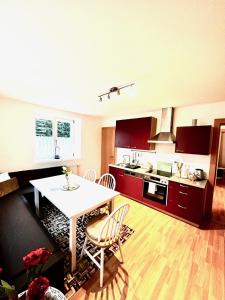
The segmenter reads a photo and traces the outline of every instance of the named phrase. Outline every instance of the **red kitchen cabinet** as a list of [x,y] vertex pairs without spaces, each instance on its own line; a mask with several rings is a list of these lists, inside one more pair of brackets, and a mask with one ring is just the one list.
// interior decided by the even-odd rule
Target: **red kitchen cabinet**
[[155,146],[154,144],[150,144],[147,142],[154,134],[155,136],[156,128],[156,119],[152,117],[146,117],[144,118],[140,118],[121,120],[116,121],[115,146],[118,147],[123,148],[127,148],[143,150],[153,150]]
[[207,155],[210,153],[211,141],[211,135],[212,127],[209,125],[205,126],[195,126],[177,127],[176,134],[176,145],[175,152],[182,153],[198,154]]
[[123,193],[124,189],[124,170],[122,169],[110,166],[109,169],[109,173],[113,175],[116,181],[116,183],[115,190],[119,192]]
[[168,194],[167,211],[172,214],[179,217],[196,224],[200,226],[204,215],[205,189],[170,181],[168,188]]
[[111,174],[115,177],[116,183],[116,191],[117,191],[127,196],[136,200],[141,201],[143,197],[142,198],[143,188],[143,182],[142,178],[139,178],[132,175],[124,174],[127,172],[122,169],[110,166],[109,169],[110,174]]
[[142,201],[143,197],[142,195],[143,193],[143,179],[130,175],[126,175],[125,173],[124,178],[123,192],[122,193],[129,197],[139,201]]

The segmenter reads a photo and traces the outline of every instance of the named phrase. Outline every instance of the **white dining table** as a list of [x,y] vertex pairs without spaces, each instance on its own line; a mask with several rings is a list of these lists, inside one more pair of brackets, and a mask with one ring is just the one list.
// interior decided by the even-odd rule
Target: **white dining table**
[[76,224],[77,218],[85,214],[94,210],[100,206],[109,203],[110,211],[112,211],[114,207],[114,197],[120,194],[116,191],[112,190],[101,185],[94,183],[74,174],[70,174],[70,182],[71,186],[78,184],[80,186],[77,189],[70,191],[63,190],[63,186],[67,183],[64,175],[61,175],[50,177],[34,180],[29,181],[34,187],[34,198],[35,202],[36,214],[39,215],[39,205],[40,201],[39,196],[40,191],[42,197],[45,197],[53,204],[64,214],[68,217],[70,221],[69,234],[69,247],[71,255],[71,271],[74,271],[76,268]]

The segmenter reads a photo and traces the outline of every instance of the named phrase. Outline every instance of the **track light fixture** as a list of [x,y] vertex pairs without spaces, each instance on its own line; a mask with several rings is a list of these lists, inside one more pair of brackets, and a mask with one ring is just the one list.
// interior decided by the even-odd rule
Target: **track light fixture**
[[123,86],[118,87],[114,87],[110,88],[109,92],[104,93],[98,96],[99,97],[99,101],[102,102],[103,98],[103,96],[106,96],[107,94],[107,98],[110,99],[110,94],[116,92],[118,96],[119,94],[120,96],[120,90],[124,88],[133,86],[134,84],[135,83],[131,83]]

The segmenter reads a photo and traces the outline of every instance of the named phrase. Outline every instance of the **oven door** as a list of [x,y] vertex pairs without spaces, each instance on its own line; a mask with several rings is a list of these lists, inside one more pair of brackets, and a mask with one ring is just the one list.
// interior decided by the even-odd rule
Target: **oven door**
[[143,190],[143,197],[150,200],[157,202],[164,205],[167,205],[167,187],[169,186],[159,183],[155,182],[156,181],[149,181],[144,181]]

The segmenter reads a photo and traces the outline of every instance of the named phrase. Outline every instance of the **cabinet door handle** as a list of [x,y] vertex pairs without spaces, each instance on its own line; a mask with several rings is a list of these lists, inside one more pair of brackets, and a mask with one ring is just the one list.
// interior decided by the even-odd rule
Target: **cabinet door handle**
[[180,187],[188,188],[188,186],[180,184]]
[[179,192],[179,193],[184,195],[188,195],[189,194],[184,192],[180,191]]
[[177,205],[179,208],[186,209],[188,208],[186,206],[178,205],[180,204]]
[[132,147],[130,148],[136,149],[138,147]]
[[118,175],[122,177],[125,175],[119,174]]

